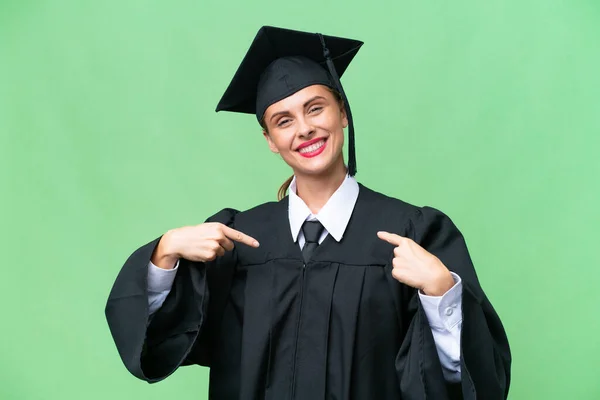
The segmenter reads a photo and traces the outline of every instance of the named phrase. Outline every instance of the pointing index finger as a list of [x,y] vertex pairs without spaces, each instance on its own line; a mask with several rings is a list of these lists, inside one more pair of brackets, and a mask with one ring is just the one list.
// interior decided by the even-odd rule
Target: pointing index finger
[[393,245],[398,246],[405,240],[405,238],[396,234],[388,233],[390,232],[381,231],[377,233],[377,236],[381,239]]
[[223,231],[226,237],[237,242],[243,243],[249,246],[254,247],[259,247],[259,242],[255,239],[250,236],[229,227],[224,226]]

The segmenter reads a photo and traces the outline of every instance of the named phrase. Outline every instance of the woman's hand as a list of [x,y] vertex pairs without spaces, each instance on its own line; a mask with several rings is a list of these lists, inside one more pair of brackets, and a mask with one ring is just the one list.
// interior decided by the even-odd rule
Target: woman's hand
[[395,246],[394,253],[392,276],[398,281],[412,287],[419,289],[425,294],[431,296],[441,296],[454,286],[454,280],[448,269],[437,257],[430,253],[412,240],[398,235],[386,232],[378,232],[378,237],[383,240]]
[[246,244],[252,247],[258,247],[259,243],[253,238],[245,234],[220,223],[205,223],[195,226],[187,226],[171,230],[165,233],[161,239],[152,257],[152,263],[163,269],[173,269],[179,258],[200,262],[213,261],[216,257],[224,255],[226,251],[231,251],[234,247],[234,241]]

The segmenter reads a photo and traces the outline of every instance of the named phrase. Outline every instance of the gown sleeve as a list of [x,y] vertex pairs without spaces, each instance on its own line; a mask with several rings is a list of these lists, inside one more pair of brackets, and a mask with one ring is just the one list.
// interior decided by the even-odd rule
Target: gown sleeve
[[412,239],[441,260],[447,268],[461,277],[463,284],[461,347],[461,382],[454,384],[445,382],[433,338],[426,315],[418,299],[415,290],[409,303],[409,312],[412,316],[407,334],[396,359],[396,365],[403,399],[437,399],[494,400],[507,398],[510,382],[511,354],[506,334],[500,319],[481,287],[462,235],[450,218],[438,210],[428,207],[419,208],[408,231]]
[[[210,351],[213,338],[217,337],[216,329],[226,303],[235,266],[236,249],[209,263],[198,263],[180,259],[179,267],[171,290],[162,306],[150,318],[148,303],[147,270],[152,254],[160,239],[160,237],[136,250],[127,260],[118,275],[110,293],[105,309],[105,313],[112,336],[124,365],[135,376],[150,383],[158,382],[170,375],[181,365],[197,364],[210,366]],[[219,222],[232,227],[237,210],[225,209],[210,218],[206,222]]]

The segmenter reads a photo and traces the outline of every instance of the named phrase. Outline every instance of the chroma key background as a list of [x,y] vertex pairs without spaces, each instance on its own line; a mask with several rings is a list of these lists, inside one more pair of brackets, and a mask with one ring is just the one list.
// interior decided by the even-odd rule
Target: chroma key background
[[600,253],[598,249],[600,214],[600,3],[596,0],[382,1],[321,0],[291,1],[0,0],[0,235],[2,267],[0,277],[0,398],[5,400],[206,399],[207,368],[185,367],[160,384],[148,385],[131,377],[122,365],[104,319],[104,303],[120,266],[132,251],[170,228],[199,223],[223,207],[245,209],[275,198],[278,186],[290,174],[285,164],[269,151],[254,117],[213,111],[260,25],[271,25],[360,39],[366,42],[342,80],[351,102],[356,127],[359,182],[414,204],[435,206],[449,215],[464,233],[483,286],[505,323],[514,355],[511,400],[600,399],[600,314]]

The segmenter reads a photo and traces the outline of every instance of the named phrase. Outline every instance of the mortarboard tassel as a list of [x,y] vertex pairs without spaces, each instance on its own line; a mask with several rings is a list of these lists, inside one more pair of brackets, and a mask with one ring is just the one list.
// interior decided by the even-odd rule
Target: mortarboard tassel
[[349,103],[342,86],[338,75],[330,55],[329,49],[327,47],[323,35],[319,33],[317,33],[320,39],[323,49],[323,53],[330,73],[338,90],[342,96],[347,114],[349,125],[348,167],[350,177],[351,176],[355,176],[357,171],[356,164],[355,145],[355,141],[353,121]]

